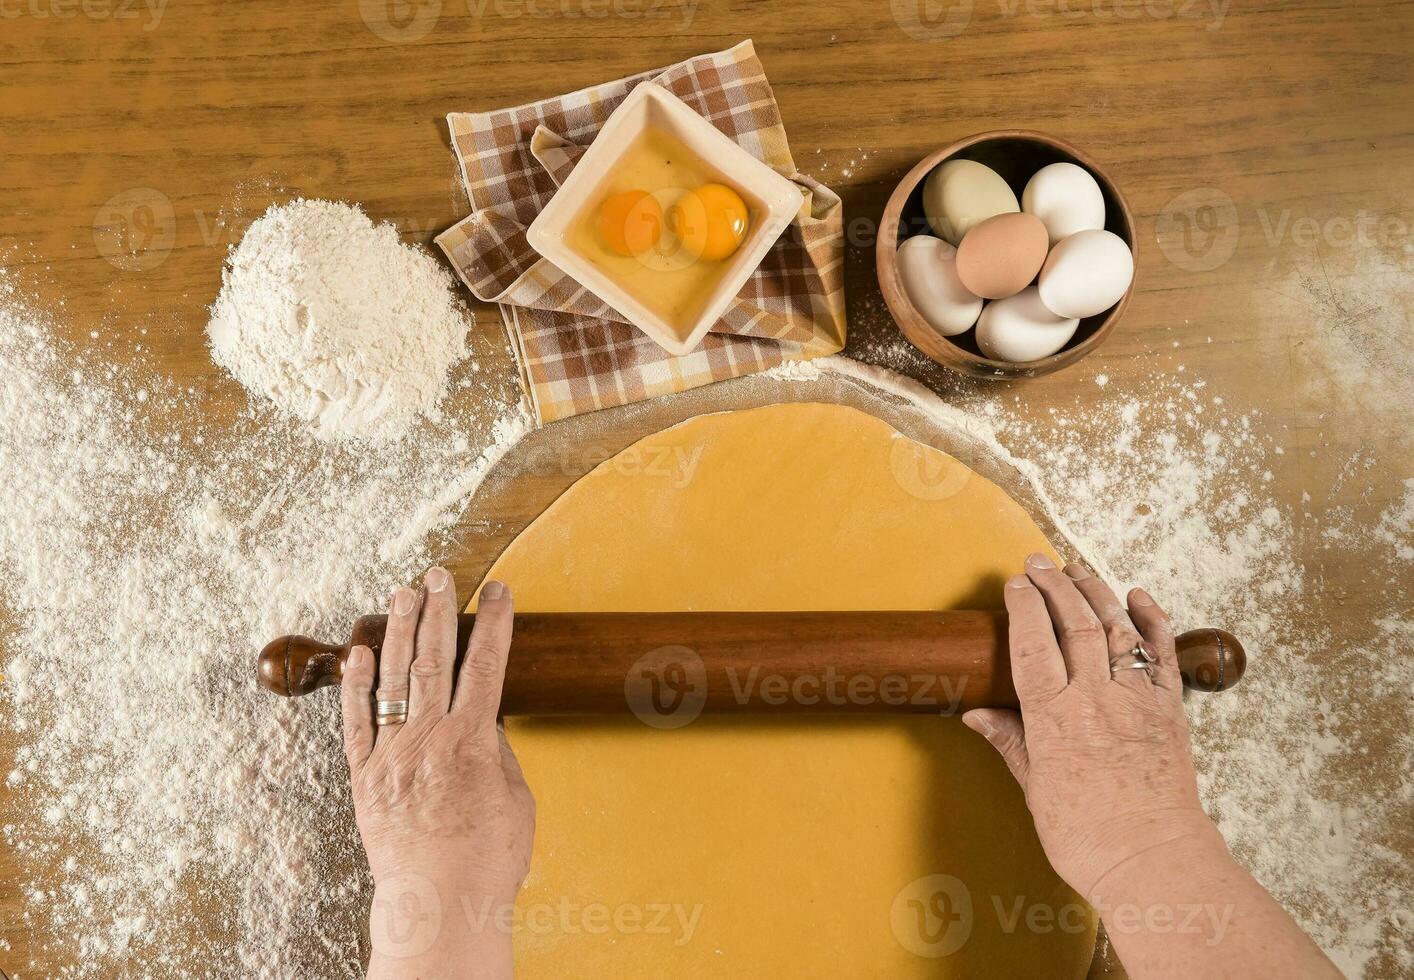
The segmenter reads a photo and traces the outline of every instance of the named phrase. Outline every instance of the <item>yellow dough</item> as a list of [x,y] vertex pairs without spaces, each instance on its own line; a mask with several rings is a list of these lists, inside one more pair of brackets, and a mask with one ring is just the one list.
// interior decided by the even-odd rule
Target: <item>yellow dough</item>
[[[1018,787],[988,745],[954,719],[926,716],[701,718],[667,731],[629,715],[596,720],[512,719],[507,730],[539,805],[532,870],[518,906],[516,967],[521,978],[732,978],[1083,977],[1094,949],[1094,914],[1048,869]],[[633,445],[580,480],[515,540],[488,574],[511,585],[518,611],[817,610],[1000,608],[1002,583],[1032,550],[1054,553],[1036,525],[1004,491],[945,454],[905,439],[884,422],[849,407],[785,403],[749,411],[699,417]]]

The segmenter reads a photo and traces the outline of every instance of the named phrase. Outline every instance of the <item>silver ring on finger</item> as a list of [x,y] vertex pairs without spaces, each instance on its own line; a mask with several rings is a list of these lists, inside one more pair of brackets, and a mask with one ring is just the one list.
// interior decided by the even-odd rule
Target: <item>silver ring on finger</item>
[[406,722],[408,714],[408,700],[404,699],[395,700],[378,698],[375,702],[375,724],[379,727],[383,727],[402,724]]
[[1157,659],[1142,643],[1137,643],[1126,655],[1133,658],[1130,662],[1112,663],[1110,669],[1112,676],[1117,675],[1121,670],[1140,669],[1144,670],[1151,681],[1153,680],[1152,668]]

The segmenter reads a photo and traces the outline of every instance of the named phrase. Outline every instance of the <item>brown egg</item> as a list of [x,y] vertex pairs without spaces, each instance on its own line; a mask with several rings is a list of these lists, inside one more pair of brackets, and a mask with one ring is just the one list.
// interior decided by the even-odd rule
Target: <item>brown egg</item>
[[1023,212],[997,214],[973,226],[960,241],[956,257],[956,272],[963,285],[972,293],[985,299],[1002,299],[1018,293],[1033,281],[1044,263],[1048,252],[1048,235],[1044,223],[1036,216]]

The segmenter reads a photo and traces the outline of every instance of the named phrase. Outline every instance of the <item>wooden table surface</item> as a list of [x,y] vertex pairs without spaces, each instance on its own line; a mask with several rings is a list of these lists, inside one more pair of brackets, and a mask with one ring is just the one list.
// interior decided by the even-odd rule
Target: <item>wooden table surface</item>
[[[0,0],[0,259],[45,306],[63,305],[76,344],[142,345],[149,367],[195,387],[218,418],[238,413],[247,394],[209,361],[202,332],[227,248],[269,203],[296,195],[351,200],[422,244],[466,213],[443,123],[444,113],[520,103],[754,38],[774,86],[800,167],[841,191],[855,234],[848,261],[852,357],[901,369],[964,403],[980,390],[905,351],[877,295],[868,230],[897,178],[929,150],[968,133],[1005,127],[1047,130],[1089,150],[1124,188],[1140,229],[1140,287],[1120,329],[1084,366],[1025,384],[1026,401],[1038,411],[1062,399],[1097,397],[1096,370],[1119,381],[1186,364],[1237,407],[1260,409],[1262,432],[1288,448],[1273,476],[1278,497],[1296,511],[1349,506],[1366,520],[1390,504],[1414,469],[1409,436],[1411,265],[1414,8],[1410,3],[1315,0],[902,0],[842,3],[681,0],[314,0],[297,3],[137,0]],[[454,566],[470,579],[567,479],[500,494],[493,535],[470,535]],[[1323,550],[1314,531],[1303,537],[1301,557],[1321,590],[1312,615],[1339,599],[1346,617],[1361,614],[1359,558]],[[0,855],[0,967],[42,977],[53,965],[31,965],[9,856]],[[1339,474],[1357,452],[1379,462],[1348,479]],[[1345,347],[1365,358],[1333,365],[1330,352]],[[593,436],[621,446],[630,432]],[[509,360],[482,363],[511,377]],[[500,331],[492,314],[479,329]]]

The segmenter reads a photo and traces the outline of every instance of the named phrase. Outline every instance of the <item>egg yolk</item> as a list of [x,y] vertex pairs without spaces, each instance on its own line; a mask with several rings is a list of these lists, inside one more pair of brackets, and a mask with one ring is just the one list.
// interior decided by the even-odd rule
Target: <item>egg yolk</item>
[[748,214],[745,202],[735,191],[725,185],[713,183],[704,185],[681,196],[669,209],[669,225],[684,249],[694,256],[709,261],[718,261],[731,255],[744,240],[748,227]]
[[642,190],[631,190],[608,196],[600,206],[598,214],[599,231],[606,247],[617,254],[624,256],[642,255],[655,246],[661,233],[662,217],[661,205],[653,196]]

